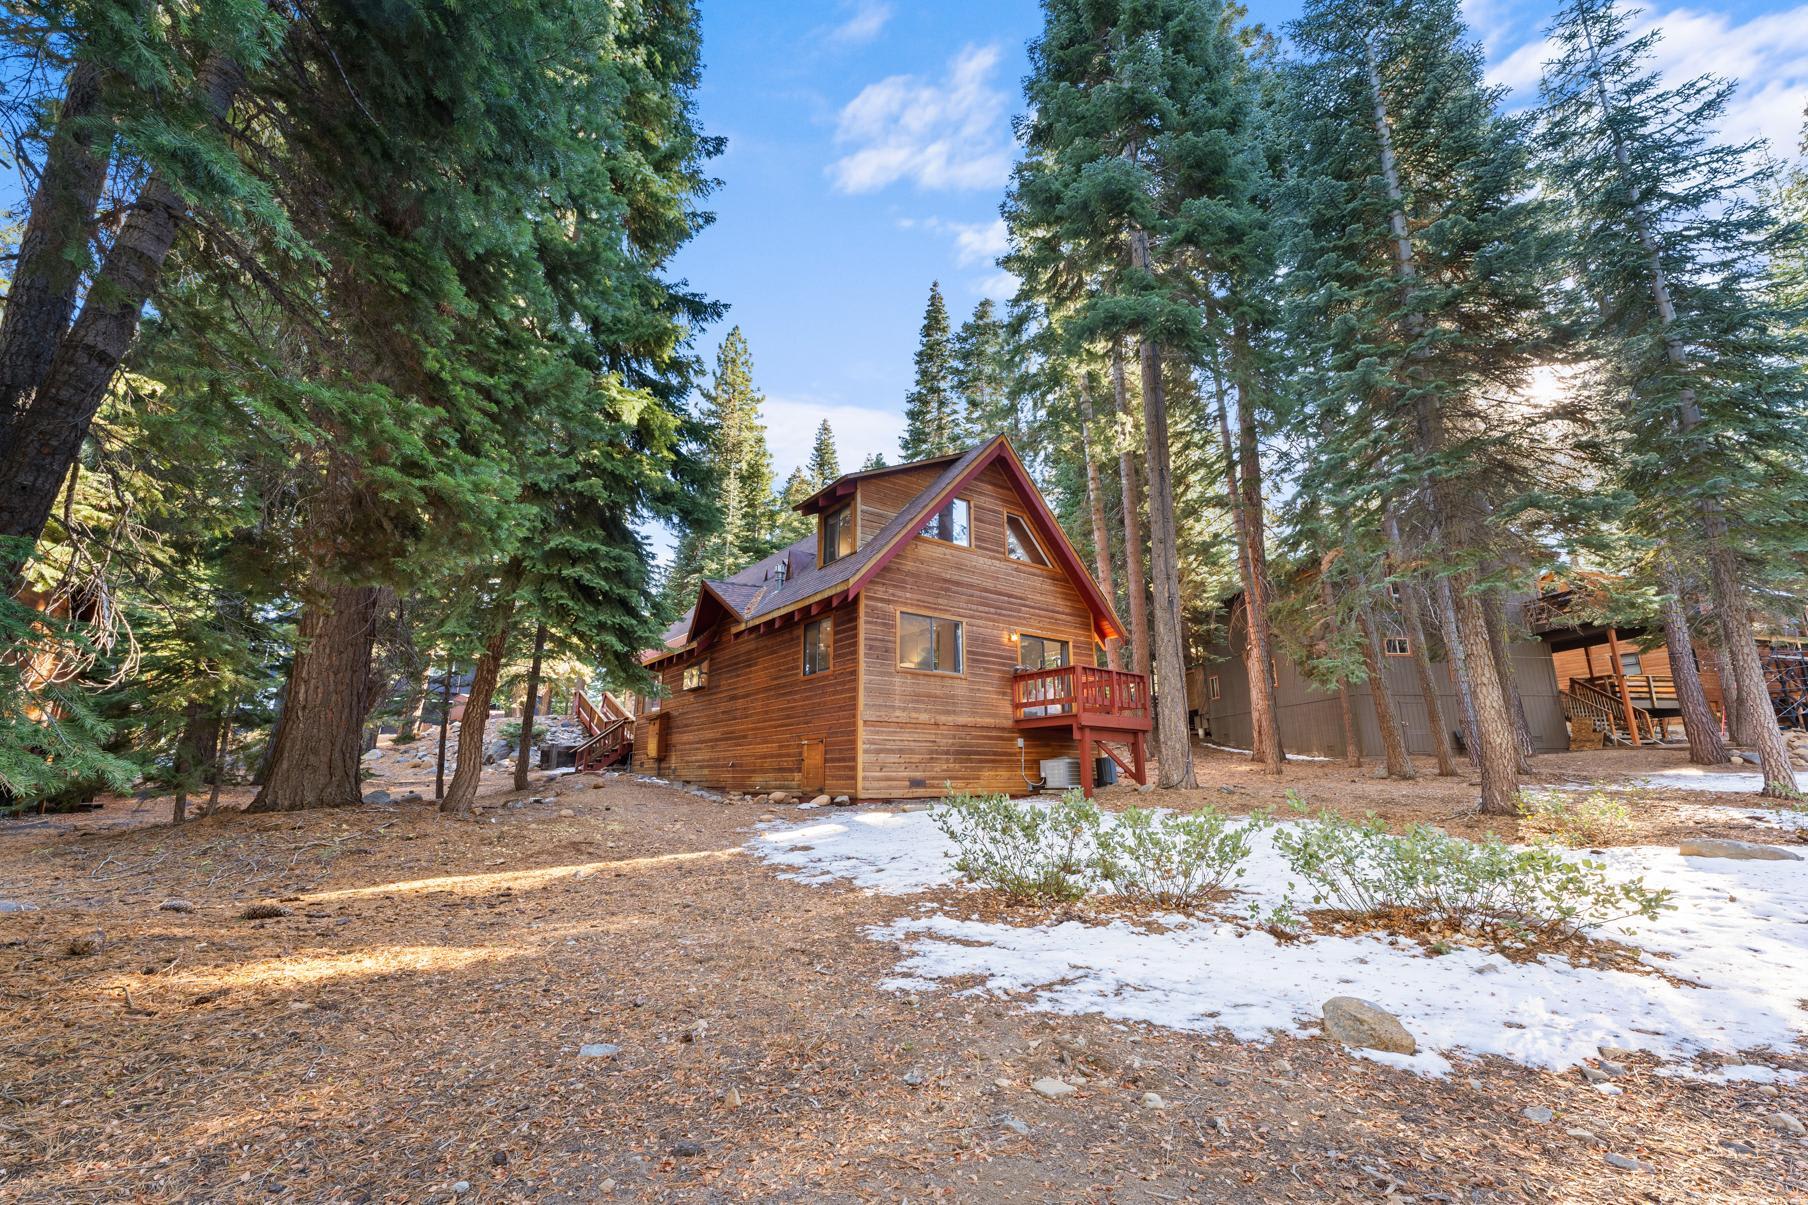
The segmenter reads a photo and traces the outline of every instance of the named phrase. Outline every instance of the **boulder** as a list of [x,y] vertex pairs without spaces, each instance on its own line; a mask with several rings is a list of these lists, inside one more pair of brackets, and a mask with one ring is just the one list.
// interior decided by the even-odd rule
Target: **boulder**
[[1050,1099],[1059,1099],[1070,1096],[1076,1092],[1075,1086],[1058,1079],[1049,1077],[1036,1080],[1032,1085],[1032,1089],[1038,1094]]
[[831,797],[826,794],[819,794],[810,800],[811,806],[820,807],[829,805],[831,801]]
[[1727,839],[1702,838],[1685,841],[1679,845],[1678,852],[1686,857],[1717,858],[1739,860],[1802,860],[1801,855],[1781,848]]
[[1325,1034],[1348,1046],[1411,1055],[1417,1052],[1416,1041],[1395,1016],[1371,1002],[1347,995],[1328,999],[1322,1007]]
[[379,760],[383,757],[383,751],[379,749],[374,748],[364,752],[361,756],[361,760],[368,762],[373,762]]
[[392,797],[388,791],[378,790],[365,795],[362,800],[366,804],[385,804],[391,802]]

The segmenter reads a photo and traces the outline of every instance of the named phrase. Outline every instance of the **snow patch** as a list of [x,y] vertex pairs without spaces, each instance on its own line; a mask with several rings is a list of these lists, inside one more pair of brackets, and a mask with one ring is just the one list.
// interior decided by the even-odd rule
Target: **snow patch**
[[[1249,749],[1222,745],[1209,742],[1201,742],[1205,747],[1225,752],[1248,756],[1253,752]],[[1286,761],[1302,761],[1329,762],[1337,759],[1325,756],[1298,754],[1285,754]]]

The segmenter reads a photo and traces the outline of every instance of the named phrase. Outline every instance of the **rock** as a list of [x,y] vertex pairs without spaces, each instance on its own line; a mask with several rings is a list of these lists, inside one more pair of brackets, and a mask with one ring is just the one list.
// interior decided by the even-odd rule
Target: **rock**
[[919,1086],[924,1082],[924,1078],[920,1072],[914,1069],[902,1076],[902,1082],[909,1086]]
[[374,748],[364,752],[361,756],[361,760],[368,762],[374,762],[381,759],[384,756],[382,750]]
[[1157,1092],[1147,1091],[1142,1094],[1139,1104],[1143,1108],[1153,1110],[1164,1110],[1168,1107],[1166,1102]]
[[1808,1136],[1808,1129],[1803,1122],[1791,1113],[1779,1111],[1768,1115],[1764,1119],[1767,1124],[1780,1132],[1799,1137]]
[[851,803],[850,797],[846,795],[838,795],[833,798],[832,802],[836,805],[845,806]]
[[1056,1078],[1047,1077],[1037,1080],[1032,1084],[1032,1088],[1037,1094],[1050,1099],[1060,1099],[1073,1095],[1077,1090],[1074,1086]]
[[1756,1089],[1759,1095],[1771,1098],[1777,1097],[1780,1093],[1778,1088],[1772,1084],[1759,1084]]
[[1322,1007],[1325,1033],[1348,1046],[1411,1055],[1417,1052],[1416,1041],[1395,1016],[1371,1002],[1347,996],[1328,999]]
[[159,904],[159,910],[180,913],[190,913],[194,910],[194,906],[189,900],[178,898],[170,898]]
[[0,913],[19,913],[39,910],[39,906],[29,902],[13,900],[0,900]]
[[1554,1120],[1554,1113],[1551,1108],[1540,1106],[1530,1106],[1522,1110],[1522,1115],[1529,1120],[1538,1124],[1547,1124]]
[[1747,1143],[1730,1139],[1722,1139],[1719,1144],[1735,1153],[1744,1154],[1755,1154],[1756,1148]]
[[1013,1086],[1013,1081],[1007,1078],[999,1077],[994,1079],[994,1086],[1000,1089],[1007,1089]]
[[576,815],[575,809],[565,808],[559,810],[558,815],[561,818],[574,818]]
[[686,1139],[674,1143],[670,1149],[670,1155],[687,1158],[698,1157],[704,1154],[704,1147],[699,1143]]
[[1638,1052],[1628,1048],[1611,1045],[1601,1045],[1597,1047],[1599,1055],[1604,1059],[1622,1063],[1633,1057]]
[[493,1166],[500,1167],[507,1166],[510,1161],[510,1156],[506,1150],[496,1150],[491,1157],[491,1162]]
[[810,804],[815,807],[819,807],[828,806],[831,802],[831,797],[826,794],[819,794],[810,800]]
[[773,804],[785,804],[791,802],[791,797],[787,792],[779,791],[774,791],[767,797],[769,802]]
[[392,798],[389,792],[383,790],[380,790],[369,793],[363,797],[364,804],[385,804],[391,802]]
[[271,919],[291,915],[293,911],[285,906],[273,903],[255,903],[245,907],[239,915],[239,919],[250,920],[260,920]]
[[1000,1116],[997,1120],[1000,1127],[1011,1131],[1019,1136],[1028,1137],[1031,1128],[1024,1122],[1013,1116],[1007,1114]]
[[1603,1084],[1608,1082],[1611,1078],[1606,1072],[1594,1067],[1584,1065],[1578,1069],[1581,1076],[1584,1080],[1592,1084]]
[[455,1195],[462,1196],[468,1193],[471,1189],[470,1181],[460,1180],[453,1184],[451,1190]]
[[1604,1155],[1604,1159],[1609,1165],[1622,1170],[1633,1171],[1651,1172],[1655,1171],[1655,1166],[1647,1162],[1610,1152]]
[[733,1109],[739,1108],[742,1103],[742,1099],[736,1087],[731,1086],[724,1095],[723,1099],[723,1103],[726,1108]]
[[583,1057],[607,1057],[616,1054],[620,1048],[617,1044],[600,1043],[590,1043],[580,1046],[578,1053]]
[[1727,839],[1713,839],[1703,838],[1682,842],[1677,849],[1680,855],[1687,857],[1718,858],[1740,860],[1802,860],[1801,855],[1781,848]]
[[1600,1062],[1600,1069],[1609,1076],[1617,1078],[1626,1074],[1626,1068],[1623,1064],[1603,1058]]
[[1593,1142],[1598,1140],[1598,1136],[1593,1132],[1586,1129],[1570,1127],[1565,1130],[1567,1136],[1584,1141]]

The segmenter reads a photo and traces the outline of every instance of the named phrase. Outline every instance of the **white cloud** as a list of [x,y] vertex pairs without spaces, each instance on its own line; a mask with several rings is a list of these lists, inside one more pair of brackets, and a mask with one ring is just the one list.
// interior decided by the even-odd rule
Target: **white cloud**
[[[1792,157],[1801,133],[1804,106],[1808,101],[1808,3],[1791,8],[1738,20],[1723,13],[1680,8],[1648,11],[1638,17],[1631,31],[1635,37],[1656,26],[1664,35],[1654,48],[1652,63],[1669,86],[1681,85],[1700,75],[1712,74],[1742,81],[1721,122],[1723,138],[1735,142],[1761,137],[1768,139],[1775,154]],[[1550,47],[1541,37],[1502,53],[1489,70],[1490,79],[1510,89],[1518,101],[1530,103]]]
[[856,4],[842,6],[852,8],[852,15],[828,33],[827,40],[839,46],[857,46],[869,42],[878,36],[893,15],[892,5],[881,0],[860,0]]
[[975,290],[978,295],[990,298],[996,302],[1004,303],[1015,297],[1021,285],[1020,279],[1010,272],[1000,271],[989,275],[977,282]]
[[954,222],[935,217],[921,218],[904,217],[897,220],[897,227],[906,230],[927,230],[948,236],[953,241],[957,266],[991,265],[1008,250],[1009,244],[1007,228],[1002,218],[980,223]]
[[843,471],[853,472],[872,452],[882,452],[889,461],[897,461],[897,444],[904,427],[902,414],[877,408],[808,397],[767,397],[762,411],[774,464],[775,486],[781,487],[791,471],[808,461],[817,427],[826,418],[833,430]]
[[1002,56],[997,46],[968,46],[955,55],[940,81],[913,75],[896,75],[867,86],[840,110],[835,137],[837,144],[851,149],[827,168],[836,189],[853,194],[872,192],[904,179],[926,189],[989,189],[1001,187],[1008,176],[1013,150],[1009,126],[1010,96],[990,82]]

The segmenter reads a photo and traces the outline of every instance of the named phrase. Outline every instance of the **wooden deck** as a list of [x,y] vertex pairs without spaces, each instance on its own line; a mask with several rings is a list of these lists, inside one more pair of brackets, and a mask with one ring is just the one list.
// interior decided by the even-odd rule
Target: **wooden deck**
[[1082,789],[1089,799],[1094,792],[1094,746],[1140,784],[1147,783],[1146,739],[1152,725],[1148,681],[1142,674],[1091,666],[1066,666],[1049,669],[1017,671],[1012,680],[1012,724],[1019,729],[1068,728],[1078,743]]

